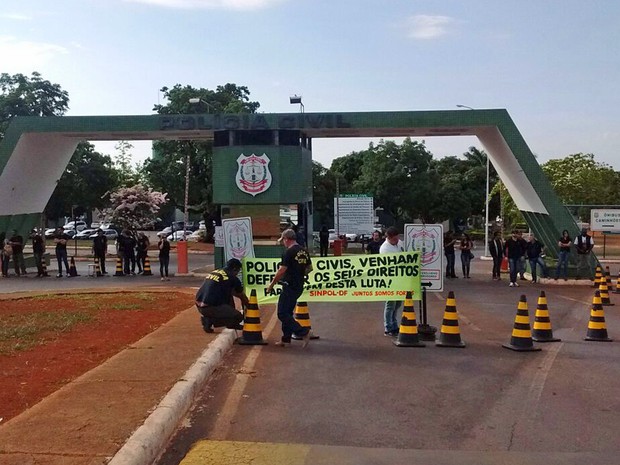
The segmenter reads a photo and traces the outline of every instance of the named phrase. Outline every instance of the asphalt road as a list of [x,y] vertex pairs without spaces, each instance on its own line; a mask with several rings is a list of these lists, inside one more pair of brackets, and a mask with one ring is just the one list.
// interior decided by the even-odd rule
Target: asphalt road
[[[399,348],[383,335],[381,303],[342,304],[314,303],[309,306],[313,329],[320,337],[303,350],[299,343],[285,349],[274,346],[280,331],[271,305],[262,309],[263,337],[270,342],[265,346],[235,346],[204,390],[158,465],[316,463],[387,464],[408,463],[463,464],[502,463],[581,464],[619,463],[620,399],[620,343],[584,342],[593,294],[591,286],[572,286],[523,282],[519,288],[509,288],[506,281],[490,281],[490,264],[476,260],[472,279],[448,280],[443,293],[431,293],[428,297],[429,324],[440,326],[449,289],[455,292],[464,349],[437,347],[430,341],[425,348]],[[501,347],[510,340],[520,295],[526,295],[532,323],[540,291],[545,290],[554,333],[562,342],[542,344],[540,352],[515,352]],[[606,323],[610,337],[620,338],[619,297],[619,307],[605,307]]]

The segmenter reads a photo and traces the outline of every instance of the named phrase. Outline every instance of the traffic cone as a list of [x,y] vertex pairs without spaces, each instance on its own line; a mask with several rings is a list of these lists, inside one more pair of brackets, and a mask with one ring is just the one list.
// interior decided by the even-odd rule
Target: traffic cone
[[79,276],[76,268],[75,261],[74,257],[71,257],[70,264],[69,273],[69,277],[75,277]]
[[504,256],[502,259],[500,268],[500,272],[504,273],[508,273],[509,272],[508,267],[508,260],[507,256]]
[[443,318],[439,339],[436,343],[436,346],[441,347],[451,347],[464,348],[465,344],[461,341],[455,297],[453,291],[449,291]]
[[124,276],[122,260],[120,257],[117,257],[116,262],[116,270],[114,276]]
[[48,277],[50,276],[47,271],[47,267],[46,260],[45,258],[42,258],[41,263],[43,273],[43,277]]
[[599,289],[600,283],[603,278],[602,266],[598,265],[596,267],[594,282],[592,286],[594,288]]
[[610,300],[607,283],[604,277],[603,278],[600,282],[599,289],[601,300],[601,304],[604,306],[611,306],[615,305]]
[[533,341],[538,342],[551,342],[562,341],[558,338],[554,338],[547,306],[547,299],[544,291],[541,291],[538,300],[532,334]]
[[262,339],[262,328],[260,320],[260,310],[258,305],[256,289],[252,289],[248,304],[245,311],[244,323],[241,337],[237,338],[236,343],[242,345],[265,345],[268,343]]
[[425,347],[424,343],[420,342],[418,332],[412,294],[408,290],[404,304],[400,328],[398,338],[393,342],[395,346],[404,347]]
[[[294,318],[302,327],[306,328],[312,332],[312,328],[307,302],[298,302],[295,308],[294,314]],[[318,339],[321,337],[311,332],[310,339]],[[296,340],[301,340],[304,338],[294,335],[291,337]]]
[[610,272],[609,266],[606,266],[605,271],[605,278],[607,285],[608,289],[608,293],[609,291],[611,293],[613,289],[613,285]]
[[614,292],[614,293],[619,294],[620,294],[620,272],[619,270],[618,276],[616,282],[616,288]]
[[510,343],[501,345],[505,348],[516,351],[540,351],[541,349],[533,346],[527,301],[525,295],[521,295],[516,315]]
[[150,260],[148,256],[146,256],[145,259],[143,271],[142,275],[145,276],[152,276],[152,271],[151,269]]
[[95,276],[99,277],[102,276],[99,260],[96,256],[94,259],[95,271]]
[[611,342],[613,340],[608,337],[602,303],[601,302],[600,291],[596,290],[592,301],[592,305],[588,327],[587,334],[584,340],[589,341]]

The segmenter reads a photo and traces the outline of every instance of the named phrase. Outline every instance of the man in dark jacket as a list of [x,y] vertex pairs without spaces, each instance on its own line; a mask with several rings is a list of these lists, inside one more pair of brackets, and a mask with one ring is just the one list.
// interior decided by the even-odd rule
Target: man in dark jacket
[[104,233],[103,229],[97,229],[97,235],[93,239],[93,254],[99,265],[101,275],[102,274],[107,274],[105,264],[105,260],[107,252],[107,238]]
[[219,327],[223,326],[232,329],[242,329],[243,314],[235,308],[233,296],[240,299],[243,307],[248,306],[249,300],[243,291],[242,285],[237,276],[241,269],[241,261],[233,258],[228,261],[223,269],[218,269],[208,273],[204,282],[196,294],[196,305],[201,315],[201,321],[204,331],[208,333],[213,332],[212,326]]
[[523,251],[522,246],[518,238],[518,232],[514,229],[511,234],[511,237],[506,240],[504,248],[504,252],[508,259],[510,274],[510,287],[518,287],[517,278],[518,272],[520,269],[520,261],[523,256]]
[[493,238],[489,243],[489,251],[493,259],[492,280],[501,280],[501,264],[503,259],[504,253],[504,245],[502,240],[500,231],[495,231]]
[[43,256],[45,252],[45,242],[41,234],[37,231],[33,229],[31,236],[33,252],[36,268],[37,266],[37,277],[44,277],[50,275],[43,269]]

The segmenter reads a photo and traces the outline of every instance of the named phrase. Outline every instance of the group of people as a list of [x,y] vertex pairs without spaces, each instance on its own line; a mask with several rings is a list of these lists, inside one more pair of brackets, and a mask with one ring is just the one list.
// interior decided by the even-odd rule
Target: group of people
[[[293,337],[302,340],[304,348],[308,343],[311,336],[310,329],[302,326],[294,317],[294,310],[302,293],[306,277],[312,269],[312,263],[308,250],[299,243],[297,233],[292,229],[287,229],[282,232],[279,242],[285,247],[280,264],[272,280],[267,287],[267,292],[271,292],[276,284],[283,286],[277,302],[277,315],[282,327],[282,335],[276,345],[283,347],[290,346]],[[196,293],[195,304],[201,316],[201,322],[204,332],[213,332],[213,327],[225,327],[233,329],[242,330],[243,314],[235,308],[233,296],[239,298],[244,309],[249,301],[237,276],[241,270],[241,263],[238,259],[232,258],[226,263],[225,267],[208,273],[202,285]]]
[[[150,242],[145,233],[140,232],[135,236],[128,230],[123,230],[116,241],[117,256],[121,259],[123,265],[122,270],[124,275],[134,275],[143,273],[145,268]],[[8,235],[4,232],[0,232],[0,243],[2,247],[0,251],[0,265],[1,277],[8,278],[11,260],[17,277],[28,275],[24,257],[24,237],[14,230]],[[71,276],[67,249],[67,245],[71,238],[63,228],[57,228],[52,237],[54,245],[54,253],[57,263],[57,277]],[[32,251],[35,265],[37,269],[37,277],[45,277],[49,276],[44,263],[46,248],[46,240],[37,229],[31,231]],[[108,274],[106,270],[106,258],[108,247],[108,239],[105,235],[103,230],[98,229],[92,243],[92,252],[102,274]],[[158,247],[160,270],[160,276],[162,280],[169,280],[170,244],[166,237],[159,237]]]
[[456,238],[454,232],[450,230],[444,236],[444,254],[446,258],[446,270],[445,274],[446,278],[458,278],[455,272],[456,250],[457,246],[460,251],[461,266],[463,277],[469,279],[470,277],[471,261],[474,257],[473,251],[474,244],[469,235],[465,233],[462,234],[460,240]]
[[[545,262],[545,246],[531,233],[528,240],[524,239],[521,231],[513,230],[510,237],[504,242],[499,231],[495,232],[493,238],[489,243],[489,250],[493,260],[492,279],[501,281],[501,265],[503,258],[507,258],[509,270],[509,287],[518,287],[517,276],[521,280],[525,280],[526,262],[529,262],[533,284],[539,281],[538,268],[540,268],[543,278],[549,278],[550,274]],[[595,241],[588,233],[587,228],[582,228],[580,235],[573,240],[567,230],[563,230],[562,235],[558,241],[559,252],[557,265],[555,271],[554,279],[568,279],[568,264],[572,246],[574,245],[577,255],[577,278],[586,277],[591,279],[590,256]]]

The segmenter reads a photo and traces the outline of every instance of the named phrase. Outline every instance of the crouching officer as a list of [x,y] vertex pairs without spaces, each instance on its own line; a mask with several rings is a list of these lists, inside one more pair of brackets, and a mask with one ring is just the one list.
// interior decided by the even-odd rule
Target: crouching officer
[[244,308],[249,304],[248,298],[243,291],[242,285],[237,276],[242,266],[240,260],[232,258],[228,261],[223,269],[214,270],[207,275],[204,282],[196,294],[196,305],[201,315],[201,321],[204,331],[208,333],[213,332],[212,326],[217,327],[224,327],[232,329],[242,329],[243,314],[235,308],[233,296],[239,298]]

